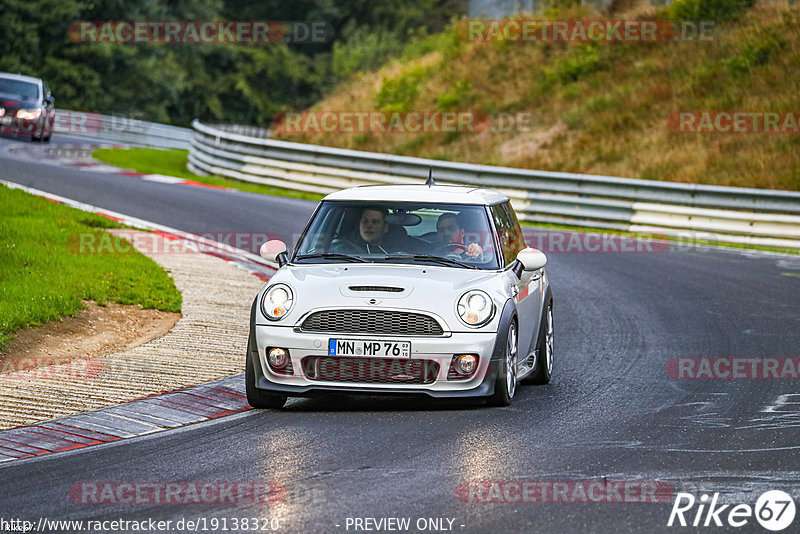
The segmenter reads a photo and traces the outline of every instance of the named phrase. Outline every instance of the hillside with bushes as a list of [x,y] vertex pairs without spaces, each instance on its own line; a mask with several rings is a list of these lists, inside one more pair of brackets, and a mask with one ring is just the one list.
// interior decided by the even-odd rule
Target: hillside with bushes
[[[487,164],[695,183],[800,190],[800,136],[789,128],[779,133],[694,133],[674,127],[676,112],[729,111],[799,113],[800,103],[800,4],[738,0],[676,0],[668,8],[637,4],[610,16],[622,20],[668,20],[676,28],[683,21],[712,20],[711,39],[674,39],[663,42],[524,42],[471,40],[464,37],[464,20],[452,23],[444,32],[411,41],[397,57],[376,71],[364,71],[350,77],[310,109],[396,112],[467,111],[492,118],[496,127],[473,132],[381,133],[362,131],[351,133],[281,133],[280,139],[364,150]],[[569,20],[610,18],[587,7],[566,7],[520,18]],[[519,118],[520,127],[508,127],[509,118]]]

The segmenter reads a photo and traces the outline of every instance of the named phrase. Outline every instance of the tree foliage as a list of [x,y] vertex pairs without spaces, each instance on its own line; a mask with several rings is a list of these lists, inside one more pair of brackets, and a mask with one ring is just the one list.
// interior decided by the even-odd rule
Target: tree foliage
[[[50,85],[59,108],[114,114],[128,114],[147,120],[186,125],[195,117],[211,121],[265,125],[281,110],[305,108],[320,98],[337,80],[359,70],[372,69],[400,50],[403,43],[420,32],[439,30],[455,15],[463,12],[465,0],[414,0],[398,3],[382,0],[354,0],[346,3],[329,0],[177,0],[90,0],[2,0],[0,19],[3,37],[0,41],[0,71],[43,77]],[[322,21],[332,29],[333,39],[322,43],[218,44],[164,44],[74,43],[68,36],[69,25],[76,21],[194,21]]]

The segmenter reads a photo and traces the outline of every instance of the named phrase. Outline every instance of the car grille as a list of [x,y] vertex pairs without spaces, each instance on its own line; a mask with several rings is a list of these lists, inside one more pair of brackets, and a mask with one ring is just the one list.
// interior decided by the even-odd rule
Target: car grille
[[301,325],[300,330],[310,332],[366,334],[429,336],[442,335],[443,331],[438,322],[431,317],[423,314],[396,311],[380,310],[327,310],[312,313]]
[[380,358],[317,356],[310,356],[302,359],[302,367],[305,377],[310,380],[319,381],[406,384],[429,384],[435,381],[438,375],[440,367],[438,362],[431,360],[395,358]]

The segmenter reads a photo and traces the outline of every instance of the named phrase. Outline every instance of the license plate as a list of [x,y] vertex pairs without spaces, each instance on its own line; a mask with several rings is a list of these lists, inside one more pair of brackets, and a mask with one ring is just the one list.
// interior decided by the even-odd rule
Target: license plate
[[329,339],[329,355],[334,356],[346,356],[387,357],[410,358],[411,342],[401,341],[368,340],[334,339]]
[[0,124],[5,125],[3,126],[8,126],[13,124],[13,118],[11,115],[7,115],[0,118]]

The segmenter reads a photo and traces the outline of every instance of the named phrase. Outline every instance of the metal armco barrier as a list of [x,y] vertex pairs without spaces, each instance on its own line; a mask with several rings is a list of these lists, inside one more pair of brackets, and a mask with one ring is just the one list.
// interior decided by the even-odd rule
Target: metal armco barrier
[[521,219],[531,222],[677,235],[693,240],[705,240],[800,249],[800,192],[701,185],[469,164],[350,150],[275,140],[239,134],[235,127],[205,125],[195,119],[189,157],[189,169],[198,174],[212,174],[294,190],[324,194],[356,185],[423,183],[431,168],[437,183],[483,186],[498,190],[509,196]]
[[64,110],[57,110],[54,126],[54,135],[69,135],[92,141],[120,143],[159,148],[168,148],[189,149],[192,137],[192,129],[143,121],[124,116],[106,115],[85,112]]

